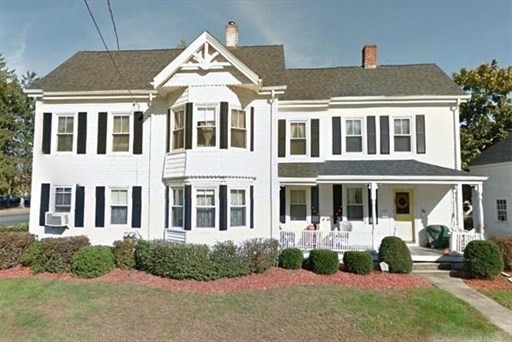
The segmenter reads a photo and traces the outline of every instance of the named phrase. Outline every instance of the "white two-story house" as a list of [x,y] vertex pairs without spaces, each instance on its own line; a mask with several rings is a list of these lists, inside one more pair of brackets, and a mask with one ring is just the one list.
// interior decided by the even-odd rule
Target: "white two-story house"
[[111,52],[78,52],[27,91],[36,101],[30,231],[40,237],[86,235],[96,244],[109,244],[130,233],[146,239],[166,239],[196,243],[211,243],[222,240],[239,241],[255,237],[275,237],[285,245],[301,245],[305,229],[313,223],[320,232],[350,231],[351,237],[342,244],[365,249],[376,248],[384,235],[397,235],[412,244],[423,244],[426,225],[441,224],[456,230],[463,225],[461,184],[472,184],[481,195],[483,178],[460,171],[459,104],[469,98],[434,64],[385,66],[377,64],[377,47],[371,44],[362,50],[362,66],[309,69],[286,69],[283,46],[238,46],[238,26],[231,21],[226,27],[225,45],[205,31],[185,49],[143,50]]

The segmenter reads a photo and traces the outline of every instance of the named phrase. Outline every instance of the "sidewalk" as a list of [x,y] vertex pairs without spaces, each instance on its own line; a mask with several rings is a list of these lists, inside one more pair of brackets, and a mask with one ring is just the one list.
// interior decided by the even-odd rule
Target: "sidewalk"
[[22,214],[28,214],[30,210],[30,208],[18,207],[20,208],[15,208],[1,209],[0,212],[0,217],[2,216],[6,216]]
[[432,282],[437,287],[448,292],[466,302],[477,310],[491,322],[512,336],[512,311],[504,307],[465,284],[462,279],[450,277],[448,274],[432,273],[429,274],[425,273],[423,274],[416,274]]

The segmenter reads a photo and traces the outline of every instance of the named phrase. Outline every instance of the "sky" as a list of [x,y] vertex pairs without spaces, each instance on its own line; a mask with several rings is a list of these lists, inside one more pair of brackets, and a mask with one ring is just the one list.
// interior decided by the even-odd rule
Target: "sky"
[[[183,37],[189,43],[206,30],[223,42],[225,38],[224,28],[227,22],[233,20],[239,25],[239,45],[284,45],[287,68],[323,67],[361,65],[361,49],[366,44],[375,43],[378,47],[378,65],[437,63],[449,76],[463,67],[472,68],[497,58],[501,66],[512,66],[512,0],[464,1],[460,0],[424,1],[407,0],[395,1],[378,0],[366,1],[218,1],[110,0],[118,35],[121,50],[175,48]],[[6,60],[9,68],[21,75],[30,70],[43,77],[79,50],[105,50],[83,0],[0,0],[0,52]],[[110,50],[116,50],[115,36],[106,0],[87,0]]]

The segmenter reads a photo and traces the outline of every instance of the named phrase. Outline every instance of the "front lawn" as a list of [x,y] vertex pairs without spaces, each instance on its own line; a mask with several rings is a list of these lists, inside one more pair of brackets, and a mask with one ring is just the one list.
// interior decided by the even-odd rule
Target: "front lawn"
[[370,340],[389,341],[404,340],[408,341],[478,339],[499,339],[505,337],[498,329],[484,320],[475,310],[447,293],[435,288],[400,290],[376,290],[351,288],[332,285],[300,286],[257,291],[207,295],[159,290],[132,284],[40,279],[2,279],[0,283],[0,336],[7,341],[35,341],[100,340],[104,341],[203,340],[284,340]]
[[491,298],[503,306],[507,308],[512,310],[512,289],[508,290],[502,290],[484,291],[483,293],[487,296]]

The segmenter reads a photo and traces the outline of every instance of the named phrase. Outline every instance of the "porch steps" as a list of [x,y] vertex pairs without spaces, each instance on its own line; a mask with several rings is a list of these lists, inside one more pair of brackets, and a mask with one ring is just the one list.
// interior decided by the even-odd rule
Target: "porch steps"
[[454,270],[458,270],[462,268],[462,262],[413,262],[413,273],[424,273],[449,272]]

